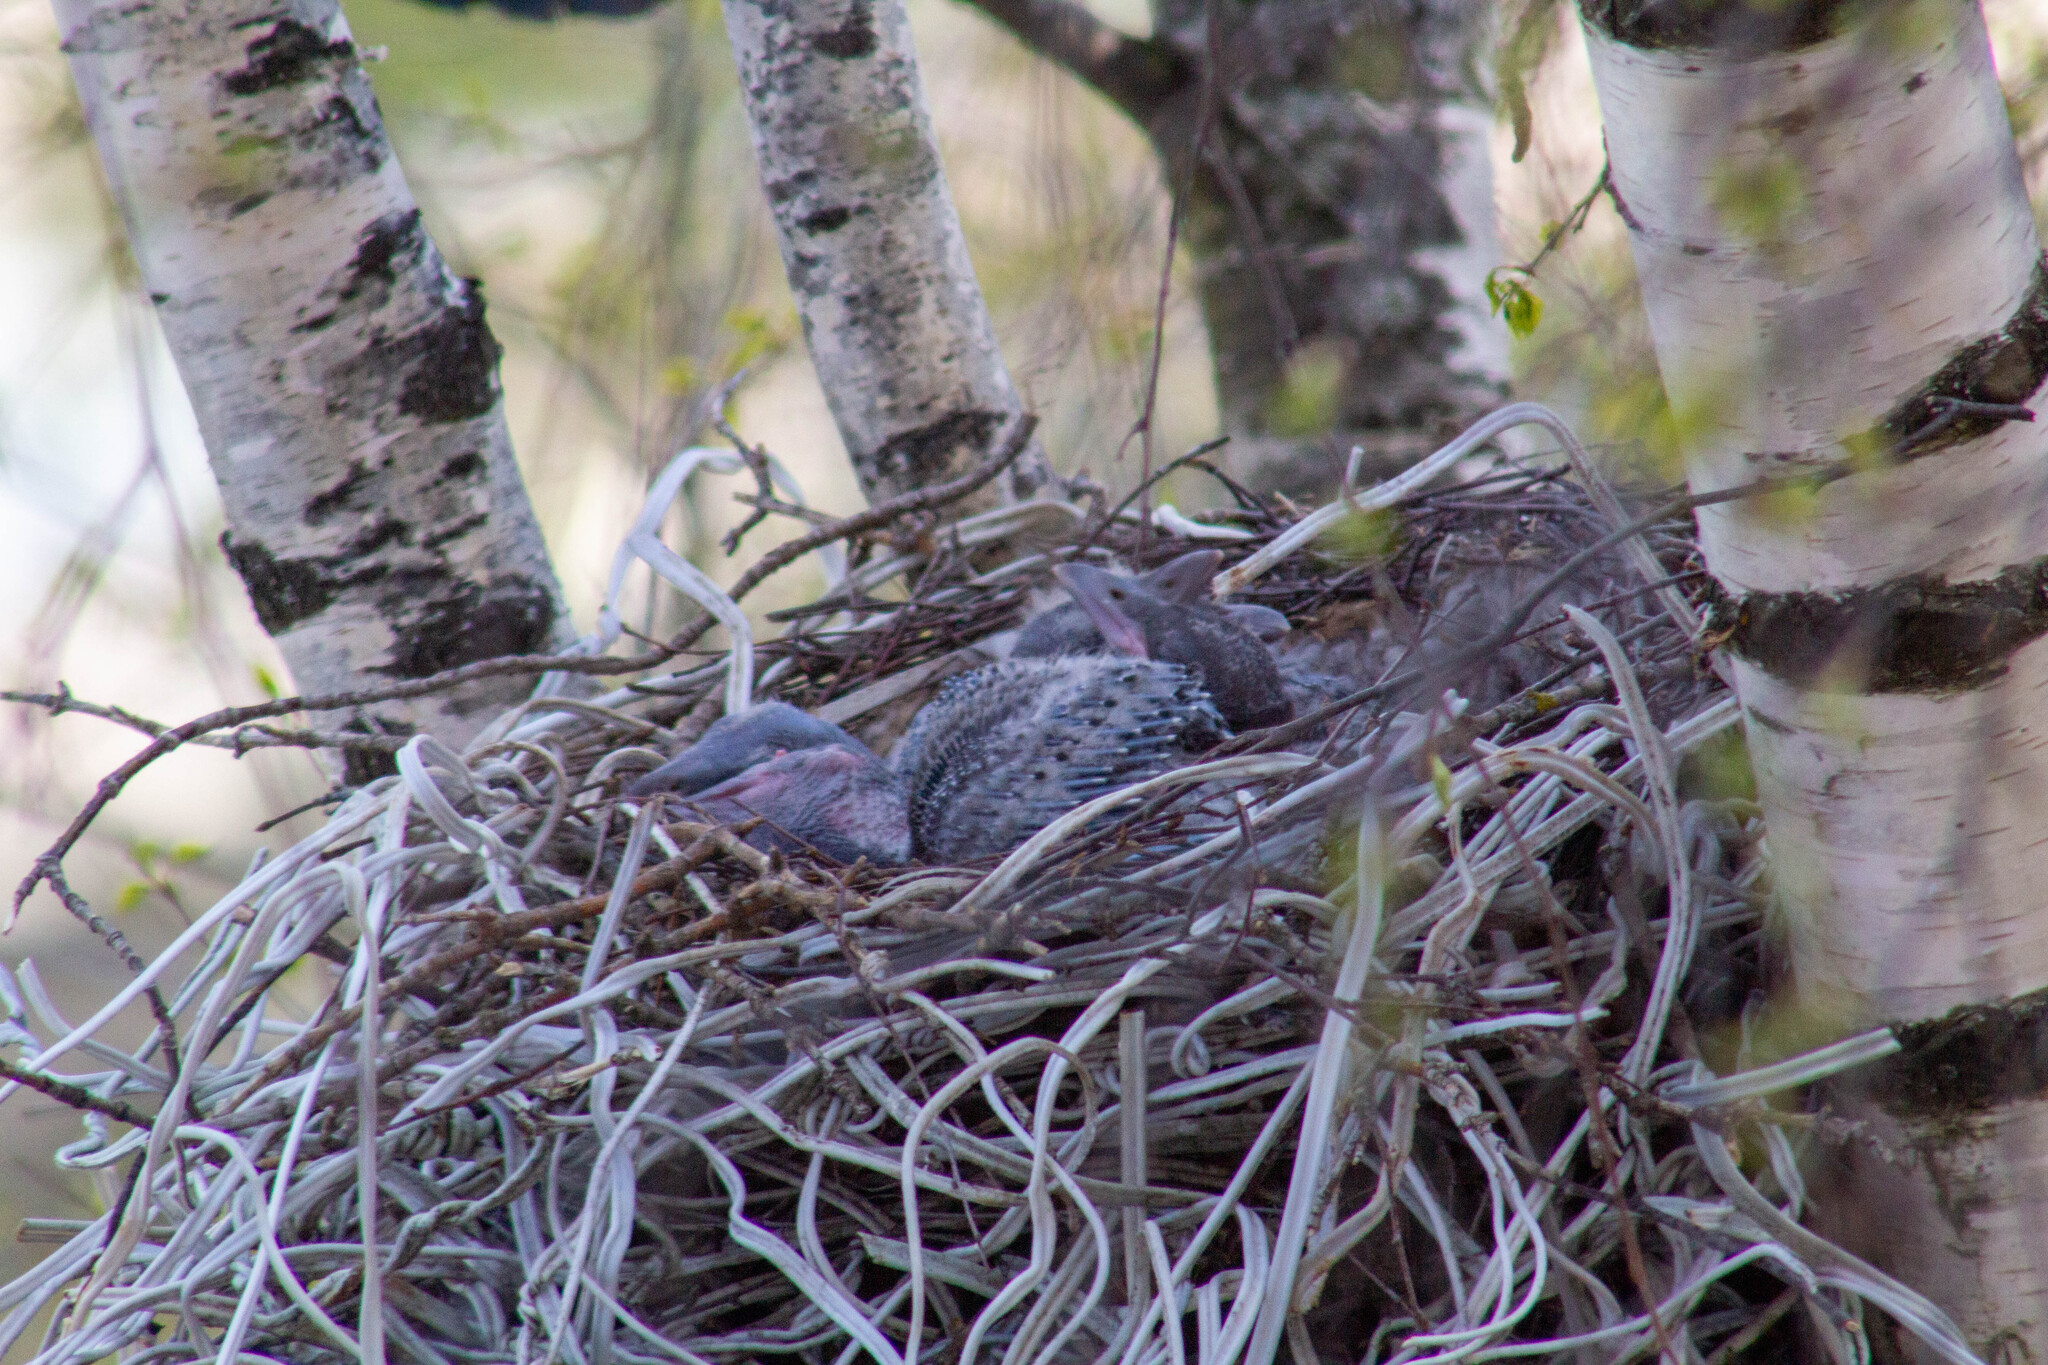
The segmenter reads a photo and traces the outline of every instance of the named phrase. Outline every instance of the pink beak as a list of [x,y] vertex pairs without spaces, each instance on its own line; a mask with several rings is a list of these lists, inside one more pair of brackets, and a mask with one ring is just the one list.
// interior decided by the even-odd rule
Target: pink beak
[[1136,622],[1117,605],[1110,594],[1119,581],[1116,576],[1091,565],[1069,563],[1055,569],[1056,576],[1097,628],[1110,648],[1119,654],[1139,658],[1149,657],[1146,641]]

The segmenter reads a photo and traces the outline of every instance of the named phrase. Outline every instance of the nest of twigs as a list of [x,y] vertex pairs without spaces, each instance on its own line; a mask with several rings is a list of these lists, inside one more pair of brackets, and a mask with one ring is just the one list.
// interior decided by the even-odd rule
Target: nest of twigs
[[[1555,472],[1497,471],[1473,482],[1364,500],[1395,505],[1381,553],[1343,560],[1309,547],[1289,552],[1245,590],[1332,651],[1350,642],[1382,672],[1283,733],[1250,736],[1102,819],[1063,821],[996,866],[883,870],[777,856],[618,790],[717,713],[715,664],[587,701],[531,702],[463,755],[415,742],[309,837],[257,867],[90,1020],[67,1032],[9,995],[18,1074],[83,1107],[87,1135],[60,1162],[121,1173],[123,1197],[0,1295],[0,1347],[45,1324],[33,1359],[538,1361],[1077,1362],[1394,1361],[1732,1351],[1800,1329],[1854,1342],[1858,1284],[1793,1235],[1801,1192],[1788,1139],[1760,1125],[1753,1187],[1725,1146],[1751,1090],[1702,1088],[1701,1057],[1725,1071],[1744,1059],[1740,1010],[1757,968],[1762,892],[1754,808],[1682,777],[1688,753],[1731,732],[1737,711],[1691,654],[1687,521],[1617,528],[1618,504]],[[1138,567],[1188,548],[1183,538],[1086,508],[992,515],[862,543],[844,585],[761,648],[763,693],[822,710],[876,738],[1019,613],[1060,554],[1116,552]],[[1477,564],[1524,575],[1546,594],[1485,654],[1428,648],[1450,584]],[[1201,533],[1238,564],[1289,534],[1291,518],[1249,496]],[[1519,691],[1464,709],[1415,658],[1476,678],[1516,648]],[[93,1039],[106,1018],[152,989],[163,1003],[157,1038],[131,1056]],[[270,988],[311,956],[334,988],[312,1019],[281,1017]],[[1033,552],[991,562],[991,545],[1038,515]]]

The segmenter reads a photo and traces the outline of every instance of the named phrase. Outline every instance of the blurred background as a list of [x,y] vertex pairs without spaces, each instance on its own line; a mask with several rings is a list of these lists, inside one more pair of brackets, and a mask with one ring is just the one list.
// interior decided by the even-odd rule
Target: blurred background
[[[744,366],[734,425],[794,468],[815,506],[843,514],[861,500],[803,349],[758,185],[715,0],[676,0],[638,19],[534,23],[395,0],[345,0],[358,43],[385,51],[371,71],[390,133],[435,237],[457,271],[483,279],[519,459],[571,604],[588,628],[614,551],[653,472],[690,439],[704,392]],[[139,303],[44,0],[0,0],[0,687],[73,693],[172,724],[291,686],[219,549],[220,509],[187,404],[146,305]],[[1170,208],[1161,169],[1144,137],[1105,102],[952,0],[909,0],[935,124],[967,237],[1010,367],[1056,464],[1118,488],[1135,480],[1135,455],[1117,455],[1144,402]],[[184,750],[130,786],[71,860],[74,882],[146,955],[172,937],[188,911],[236,882],[260,847],[286,845],[314,816],[257,828],[328,785],[303,753]],[[1541,324],[1512,347],[1519,395],[1554,404],[1613,455],[1670,478],[1662,399],[1620,221],[1602,199],[1537,272]],[[1603,162],[1597,113],[1571,7],[1552,5],[1528,87],[1534,139],[1519,163],[1505,118],[1494,136],[1501,264],[1525,262],[1595,183]],[[10,887],[138,739],[104,721],[0,706],[0,881]],[[50,1152],[80,1133],[73,1113],[31,1096],[10,1103],[0,1146],[0,1280],[11,1278],[47,1248],[12,1237],[20,1216],[91,1217],[104,1193],[52,1167]],[[0,957],[47,997],[34,1007],[76,1019],[126,974],[121,963],[44,892],[0,942]],[[1170,456],[1218,431],[1207,340],[1185,261],[1172,262],[1154,440]],[[2037,208],[2048,138],[2048,0],[1987,0],[1987,14]],[[741,515],[731,480],[703,477],[670,527],[673,543],[727,582],[787,528],[763,527],[729,560],[716,541]],[[801,600],[820,586],[802,567],[779,576],[748,605],[758,613]],[[1220,501],[1222,490],[1190,474],[1166,494],[1189,511]],[[1146,0],[1091,0],[1102,19],[1142,32]]]

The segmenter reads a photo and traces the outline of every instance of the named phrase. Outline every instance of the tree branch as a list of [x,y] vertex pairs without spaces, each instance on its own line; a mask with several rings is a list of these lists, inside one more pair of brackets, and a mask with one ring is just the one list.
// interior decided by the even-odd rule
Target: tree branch
[[1030,49],[1068,71],[1114,103],[1121,111],[1147,130],[1168,103],[1192,88],[1196,71],[1173,47],[1156,39],[1138,39],[1102,21],[1073,0],[963,0],[1006,28]]
[[[348,709],[381,700],[428,695],[480,677],[560,671],[606,674],[636,672],[661,664],[686,649],[710,629],[714,619],[700,611],[699,618],[666,645],[634,657],[515,656],[479,661],[424,678],[380,688],[321,697],[294,697],[249,706],[225,708],[169,729],[118,709],[81,704],[67,694],[0,693],[0,699],[88,712],[153,735],[151,743],[99,782],[96,791],[55,842],[39,857],[14,894],[13,911],[16,915],[37,886],[46,881],[62,893],[62,861],[99,814],[137,774],[163,756],[205,734],[300,712]],[[990,483],[1023,455],[1038,424],[1035,414],[1018,415],[1001,445],[986,462],[955,479],[908,492],[811,531],[770,551],[739,577],[729,595],[738,600],[773,573],[820,546],[882,528],[898,518],[931,511],[968,496]]]

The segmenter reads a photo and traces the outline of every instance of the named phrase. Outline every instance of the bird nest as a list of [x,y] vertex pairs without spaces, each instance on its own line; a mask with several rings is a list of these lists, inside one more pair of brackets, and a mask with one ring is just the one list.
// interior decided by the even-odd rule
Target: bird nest
[[[1357,685],[1294,721],[1061,819],[993,865],[883,869],[764,852],[666,801],[619,793],[709,721],[749,660],[723,656],[589,701],[541,692],[460,754],[416,740],[289,850],[266,860],[75,1029],[6,982],[13,1078],[80,1107],[87,1135],[58,1158],[122,1191],[103,1217],[37,1226],[63,1243],[0,1294],[0,1345],[44,1365],[80,1360],[743,1361],[1151,1362],[1392,1361],[1734,1352],[1816,1331],[1853,1352],[1863,1299],[1938,1335],[1939,1316],[1803,1233],[1794,1145],[1757,1097],[1854,1060],[1841,1050],[1715,1082],[1752,1059],[1744,993],[1757,979],[1763,890],[1756,809],[1696,757],[1731,740],[1738,710],[1692,654],[1697,573],[1684,517],[1626,519],[1613,495],[1570,471],[1502,467],[1446,484],[1458,453],[1306,520],[1249,496],[1207,522],[1060,506],[878,528],[828,597],[761,646],[757,688],[885,740],[944,675],[972,665],[1063,556],[1112,552],[1141,567],[1198,545],[1224,549],[1242,596],[1288,615],[1292,644]],[[293,1016],[272,989],[308,960],[332,988],[310,1019]],[[145,997],[160,1021],[148,1046],[122,1053],[95,1035]],[[1487,574],[1525,590],[1476,625],[1455,589]]]

